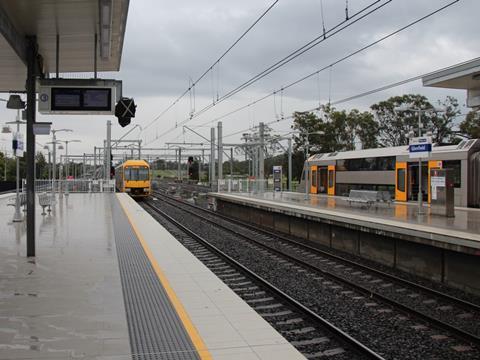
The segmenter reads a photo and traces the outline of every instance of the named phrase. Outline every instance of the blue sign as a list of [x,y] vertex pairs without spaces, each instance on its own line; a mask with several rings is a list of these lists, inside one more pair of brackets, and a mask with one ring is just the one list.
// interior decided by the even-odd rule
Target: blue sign
[[432,144],[428,143],[423,143],[425,144],[421,144],[409,145],[409,151],[410,153],[423,152],[431,152],[432,150]]

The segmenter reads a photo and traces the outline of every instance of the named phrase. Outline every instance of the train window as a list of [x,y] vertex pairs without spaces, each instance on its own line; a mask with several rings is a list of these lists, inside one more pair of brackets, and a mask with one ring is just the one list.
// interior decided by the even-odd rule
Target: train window
[[456,188],[460,188],[461,186],[461,160],[446,160],[448,161],[443,161],[442,166],[443,168],[452,170],[453,174],[454,187]]
[[126,167],[125,170],[125,180],[132,181],[142,181],[149,180],[149,175],[148,168],[146,167],[140,167],[142,168],[134,167]]
[[403,192],[405,192],[406,185],[405,182],[405,169],[397,169],[397,187],[398,191]]
[[337,171],[383,171],[395,170],[395,164],[396,160],[395,157],[372,157],[368,158],[350,159],[337,161]]

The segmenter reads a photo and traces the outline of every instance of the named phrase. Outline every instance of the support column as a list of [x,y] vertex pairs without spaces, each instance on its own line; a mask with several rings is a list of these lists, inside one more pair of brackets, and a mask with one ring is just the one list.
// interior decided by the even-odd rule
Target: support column
[[35,185],[34,181],[35,173],[35,136],[33,130],[33,126],[36,120],[36,92],[35,85],[38,49],[36,37],[27,37],[28,44],[27,49],[27,77],[26,81],[27,101],[27,153],[26,160],[27,174],[26,173],[27,182],[27,257],[33,257],[36,255],[35,246]]
[[213,191],[214,188],[215,176],[215,128],[211,128],[211,138],[210,145],[211,143],[210,156],[210,185]]
[[260,188],[260,192],[263,193],[264,191],[264,182],[265,178],[264,171],[264,123],[260,121],[259,128],[260,143],[259,150],[259,172]]
[[203,170],[204,155],[204,151],[202,148],[202,153],[199,163],[199,172],[198,170],[199,183],[201,183],[202,176]]
[[112,123],[109,119],[107,122],[107,129],[106,152],[106,169],[105,178],[106,180],[110,180],[110,173],[111,153],[111,127]]
[[230,150],[230,177],[232,181],[233,179],[233,147],[231,147]]
[[94,150],[94,165],[93,174],[92,178],[95,180],[96,180],[96,176],[97,162],[97,149],[95,145]]
[[218,157],[218,180],[223,180],[223,150],[222,129],[222,122],[218,122],[217,127],[217,133],[218,143],[217,147]]
[[290,137],[288,140],[288,189],[291,193],[292,189],[292,140]]
[[[82,178],[85,179],[86,177],[86,155],[84,152],[83,156],[83,160],[82,173],[83,173]],[[68,162],[68,159],[67,160]]]
[[180,182],[182,180],[181,171],[181,164],[182,152],[180,147],[178,150],[178,161],[177,174],[177,178]]

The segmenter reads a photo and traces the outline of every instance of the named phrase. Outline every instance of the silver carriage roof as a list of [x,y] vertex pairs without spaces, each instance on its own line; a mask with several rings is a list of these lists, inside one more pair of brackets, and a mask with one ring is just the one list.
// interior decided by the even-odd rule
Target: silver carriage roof
[[[326,153],[321,153],[310,156],[308,160],[309,162],[313,161],[324,160],[328,161],[350,159],[376,157],[403,156],[408,156],[408,146],[399,146],[393,147],[379,148],[338,152]],[[467,152],[474,146],[480,146],[480,139],[471,139],[467,140],[462,140],[458,145],[436,146],[435,143],[431,151],[435,154],[442,153],[442,152],[457,153]]]

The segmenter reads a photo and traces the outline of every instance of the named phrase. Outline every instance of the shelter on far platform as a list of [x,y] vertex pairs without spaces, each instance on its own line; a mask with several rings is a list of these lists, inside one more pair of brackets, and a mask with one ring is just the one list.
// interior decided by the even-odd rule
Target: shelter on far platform
[[462,89],[467,90],[467,106],[479,110],[480,108],[480,58],[475,58],[475,59],[444,69],[431,73],[423,77],[422,80],[424,86],[432,87],[456,89]]

